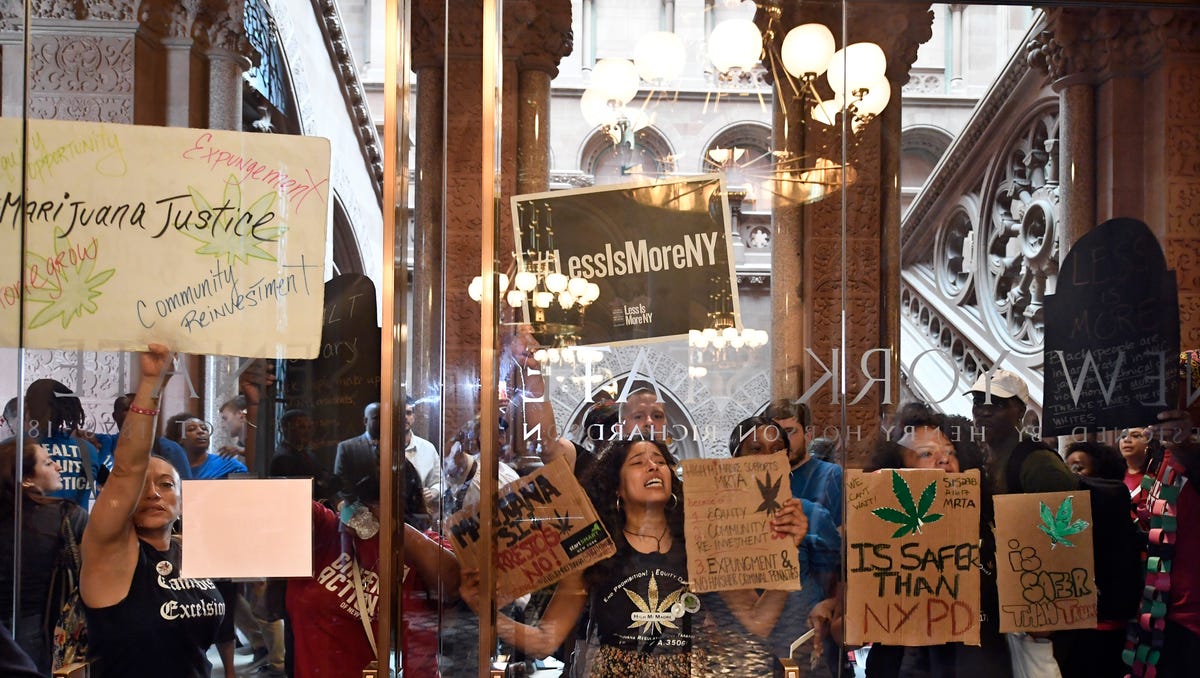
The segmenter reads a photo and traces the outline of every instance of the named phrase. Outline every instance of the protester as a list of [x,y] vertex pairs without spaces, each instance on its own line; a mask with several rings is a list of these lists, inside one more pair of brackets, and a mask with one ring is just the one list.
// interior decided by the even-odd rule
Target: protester
[[[50,458],[44,446],[27,437],[21,448],[13,438],[0,444],[0,543],[16,545],[14,505],[19,491],[21,504],[19,591],[20,607],[16,612],[16,641],[44,675],[50,673],[53,644],[52,632],[59,606],[54,604],[69,594],[68,590],[53,590],[65,583],[54,576],[64,567],[74,568],[74,564],[64,557],[70,542],[82,537],[87,520],[87,512],[72,502],[47,496],[63,487],[58,463]],[[0,610],[13,610],[14,573],[12,557],[0,558]],[[21,456],[22,474],[19,486],[14,482],[18,452]],[[12,617],[5,613],[2,624],[11,631]]]
[[205,654],[225,613],[225,603],[210,579],[180,579],[181,549],[179,540],[171,537],[182,508],[178,473],[166,460],[150,456],[158,398],[171,358],[164,346],[152,345],[140,358],[141,375],[114,458],[114,467],[100,495],[83,536],[80,591],[87,615],[90,654],[101,660],[106,676],[176,676],[190,678],[209,678],[212,668]]
[[[597,648],[583,674],[597,678],[639,676],[679,677],[708,674],[707,659],[698,633],[705,627],[708,612],[700,597],[689,591],[683,529],[683,488],[674,471],[675,462],[663,442],[637,439],[613,441],[596,461],[583,485],[617,548],[616,555],[589,568],[584,576],[576,572],[559,582],[552,601],[536,624],[522,624],[502,615],[497,615],[497,636],[521,650],[541,657],[552,653],[570,633],[585,606],[590,604],[590,638],[596,638]],[[808,527],[798,501],[788,500],[768,523],[773,532],[786,535],[798,546]],[[771,615],[748,604],[761,598],[753,591],[726,600],[742,625],[752,625]],[[720,668],[744,675],[762,675],[762,662],[770,653],[753,651],[751,642],[744,645],[735,665]],[[478,571],[463,572],[462,598],[478,613],[481,599]],[[679,601],[652,622],[639,622],[639,601]],[[766,602],[781,611],[784,597],[773,595]]]

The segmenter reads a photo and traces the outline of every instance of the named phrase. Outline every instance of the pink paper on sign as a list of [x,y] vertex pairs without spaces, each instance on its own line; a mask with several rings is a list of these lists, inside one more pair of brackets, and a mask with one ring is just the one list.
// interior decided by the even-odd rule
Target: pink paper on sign
[[183,482],[182,493],[185,520],[181,575],[190,578],[232,578],[307,577],[312,575],[312,479],[227,479],[223,480],[189,480]]

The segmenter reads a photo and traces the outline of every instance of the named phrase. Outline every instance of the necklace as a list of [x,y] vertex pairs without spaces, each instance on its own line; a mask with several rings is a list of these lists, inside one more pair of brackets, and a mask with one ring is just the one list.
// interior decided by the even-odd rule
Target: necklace
[[622,530],[626,535],[646,539],[654,539],[656,543],[656,552],[663,553],[662,544],[662,540],[667,536],[669,529],[669,525],[666,525],[659,536],[645,535],[631,531],[627,529]]

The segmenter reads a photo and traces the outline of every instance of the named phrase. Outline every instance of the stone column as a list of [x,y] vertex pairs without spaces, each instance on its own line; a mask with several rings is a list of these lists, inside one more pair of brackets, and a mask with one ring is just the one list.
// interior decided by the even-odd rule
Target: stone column
[[[808,207],[776,208],[773,268],[772,397],[805,398],[813,410],[815,425],[836,426],[846,421],[851,464],[886,407],[898,399],[899,279],[899,216],[898,169],[900,128],[899,96],[894,96],[887,109],[848,144],[854,182]],[[919,45],[930,38],[933,16],[928,4],[893,4],[845,7],[849,36],[841,36],[840,8],[796,5],[783,12],[779,40],[791,27],[816,20],[831,28],[839,46],[865,40],[881,45],[888,59],[887,74],[895,94],[906,82]],[[785,114],[776,112],[776,142],[795,152],[804,151],[805,167],[821,156],[840,162],[842,145],[838,130],[827,130],[806,120],[808,111],[794,111],[797,102],[787,101],[786,119],[792,139],[779,138]],[[847,362],[845,384],[841,384],[833,349]],[[871,377],[890,380],[883,384],[870,382],[860,366],[864,363]]]
[[1028,51],[1032,63],[1046,71],[1060,93],[1064,224],[1063,252],[1099,222],[1122,215],[1145,221],[1160,239],[1169,264],[1178,276],[1182,348],[1200,347],[1200,276],[1193,262],[1200,245],[1200,217],[1196,217],[1200,191],[1200,148],[1194,141],[1200,118],[1194,91],[1200,83],[1200,13],[1194,11],[1105,9],[1096,11],[1056,8],[1047,11],[1047,30],[1036,38]]
[[[482,7],[479,1],[456,4],[449,28],[449,45],[443,45],[445,3],[429,0],[416,0],[413,7],[414,35],[413,62],[418,78],[417,113],[417,192],[413,326],[413,382],[409,390],[416,394],[440,394],[446,428],[441,434],[443,441],[477,412],[478,398],[479,305],[468,297],[467,287],[480,268],[479,218],[485,206],[480,203],[479,180],[493,169],[481,167],[481,53]],[[508,200],[516,192],[545,190],[548,184],[549,83],[562,56],[570,52],[570,1],[538,2],[511,0],[504,7],[503,119],[501,125],[500,239],[497,248],[497,270],[507,270],[513,245]],[[445,80],[443,68],[454,74]],[[432,420],[426,430],[437,430]]]
[[184,3],[167,0],[145,1],[140,9],[139,55],[147,66],[142,76],[137,106],[138,123],[185,127],[191,125],[191,51],[194,43],[191,36],[197,8],[195,2]]
[[242,75],[251,65],[249,57],[253,52],[244,32],[243,19],[244,5],[238,0],[210,0],[200,8],[193,30],[194,55],[201,59],[206,68],[208,103],[207,117],[203,119],[204,126],[212,129],[241,130],[242,108]]

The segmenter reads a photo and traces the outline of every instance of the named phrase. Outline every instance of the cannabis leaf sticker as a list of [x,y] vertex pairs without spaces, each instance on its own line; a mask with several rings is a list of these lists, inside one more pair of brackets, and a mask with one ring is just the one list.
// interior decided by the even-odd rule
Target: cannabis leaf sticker
[[901,525],[891,537],[898,538],[910,533],[920,534],[922,526],[941,519],[944,514],[928,513],[934,501],[936,494],[936,481],[932,482],[922,490],[919,502],[915,505],[908,484],[899,473],[892,471],[892,489],[903,511],[888,507],[877,508],[871,512],[884,521]]
[[763,501],[755,511],[755,513],[762,512],[766,512],[768,516],[773,515],[781,506],[777,499],[781,488],[782,475],[772,483],[770,471],[768,472],[764,480],[756,479],[757,486]]
[[1043,502],[1039,502],[1042,523],[1037,527],[1049,537],[1052,549],[1059,544],[1069,547],[1076,546],[1066,538],[1088,529],[1089,523],[1081,519],[1073,519],[1073,496],[1067,496],[1060,505],[1056,513],[1052,515],[1048,506]]

